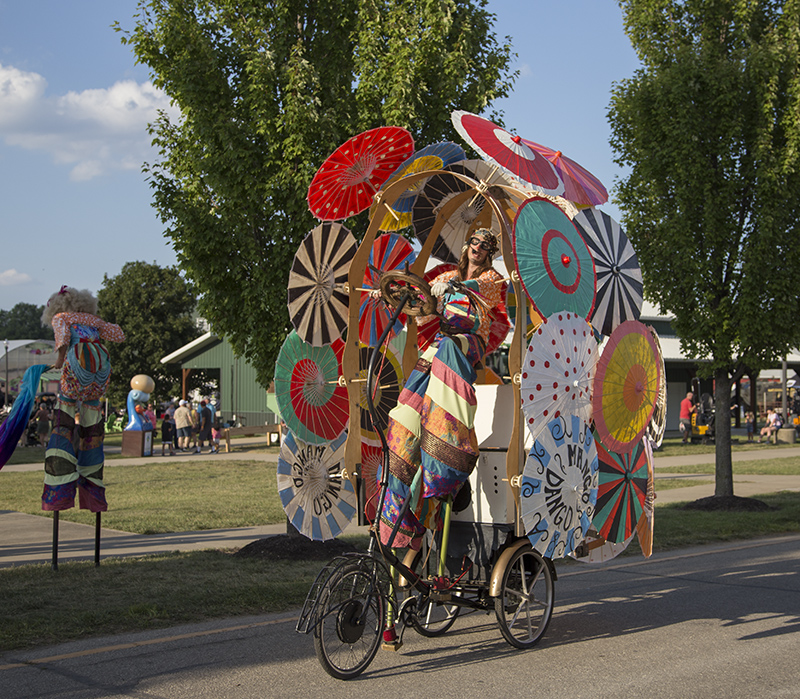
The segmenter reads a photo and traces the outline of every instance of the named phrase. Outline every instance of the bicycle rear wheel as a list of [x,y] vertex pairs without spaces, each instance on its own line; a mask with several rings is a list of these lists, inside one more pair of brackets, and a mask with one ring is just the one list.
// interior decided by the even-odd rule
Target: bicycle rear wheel
[[320,617],[314,629],[314,644],[317,657],[326,672],[335,678],[344,680],[351,679],[361,674],[373,660],[380,644],[384,618],[384,602],[381,592],[374,583],[374,578],[356,563],[342,567],[328,582],[320,594],[321,610]]
[[554,603],[554,583],[551,568],[538,552],[528,544],[516,551],[509,561],[503,575],[500,595],[495,600],[495,609],[498,625],[503,636],[509,644],[518,648],[525,649],[533,647],[543,636],[551,619]]

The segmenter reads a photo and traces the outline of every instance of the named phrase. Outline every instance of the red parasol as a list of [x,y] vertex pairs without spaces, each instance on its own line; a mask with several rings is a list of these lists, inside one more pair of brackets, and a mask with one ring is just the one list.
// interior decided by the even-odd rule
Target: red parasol
[[[384,234],[376,238],[371,249],[363,284],[367,289],[379,289],[381,274],[390,271],[404,269],[406,262],[411,265],[416,257],[410,242],[396,234]],[[363,291],[361,295],[359,317],[359,338],[362,343],[371,346],[376,346],[378,340],[393,312],[380,298],[373,298],[368,291]],[[402,330],[406,319],[402,313],[388,337],[393,336]]]
[[465,111],[454,111],[451,115],[451,119],[457,131],[483,158],[497,165],[527,186],[540,190],[550,195],[563,196],[565,187],[555,168],[549,160],[526,145],[520,137],[512,134],[487,119]]
[[562,196],[566,199],[582,206],[594,206],[602,204],[608,201],[608,192],[599,179],[572,159],[565,156],[560,151],[556,151],[545,146],[523,138],[521,141],[535,152],[544,156],[554,167],[564,184],[565,189]]
[[375,194],[392,174],[414,151],[413,138],[407,130],[399,127],[379,127],[354,136],[334,151],[321,166],[315,175],[308,190],[307,200],[311,213],[321,220],[341,220],[357,214],[369,208]]

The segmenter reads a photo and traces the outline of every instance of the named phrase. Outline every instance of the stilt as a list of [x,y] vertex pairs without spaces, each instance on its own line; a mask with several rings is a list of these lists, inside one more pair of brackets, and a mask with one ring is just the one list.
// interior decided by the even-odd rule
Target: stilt
[[58,541],[59,519],[59,510],[54,511],[53,524],[52,558],[52,568],[54,571],[58,571]]
[[100,563],[100,550],[101,528],[101,511],[96,512],[95,535],[95,567],[99,567]]

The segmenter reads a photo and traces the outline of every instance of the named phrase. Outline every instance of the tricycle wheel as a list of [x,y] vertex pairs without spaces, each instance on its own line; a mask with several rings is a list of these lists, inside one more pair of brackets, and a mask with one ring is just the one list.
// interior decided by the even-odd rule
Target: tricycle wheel
[[523,649],[534,647],[544,634],[550,621],[554,604],[554,583],[551,568],[538,552],[528,544],[516,551],[510,559],[503,574],[500,594],[495,600],[495,608],[498,625],[503,636],[510,645]]
[[373,582],[372,576],[355,564],[343,568],[334,575],[320,594],[322,611],[314,630],[314,645],[317,656],[325,671],[334,678],[345,680],[354,678],[362,673],[373,660],[380,644],[384,618],[384,602],[381,592]]

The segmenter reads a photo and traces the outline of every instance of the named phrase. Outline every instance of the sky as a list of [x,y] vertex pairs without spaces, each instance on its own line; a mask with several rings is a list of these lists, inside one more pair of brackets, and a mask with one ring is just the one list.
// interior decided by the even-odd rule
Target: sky
[[[20,302],[41,305],[63,284],[98,292],[105,276],[116,276],[126,262],[139,260],[164,266],[177,264],[176,256],[151,205],[151,193],[140,166],[156,159],[146,129],[159,109],[171,110],[168,99],[150,84],[148,67],[139,65],[111,26],[117,20],[124,29],[133,29],[137,0],[0,0],[0,309],[8,310]],[[622,172],[613,162],[606,116],[612,83],[630,77],[640,64],[622,28],[621,10],[615,0],[489,0],[488,9],[496,15],[495,31],[499,37],[510,36],[517,55],[514,66],[520,73],[511,95],[494,105],[504,112],[505,128],[529,139],[559,150],[592,171],[610,189]],[[611,202],[600,207],[618,221],[620,213]]]

